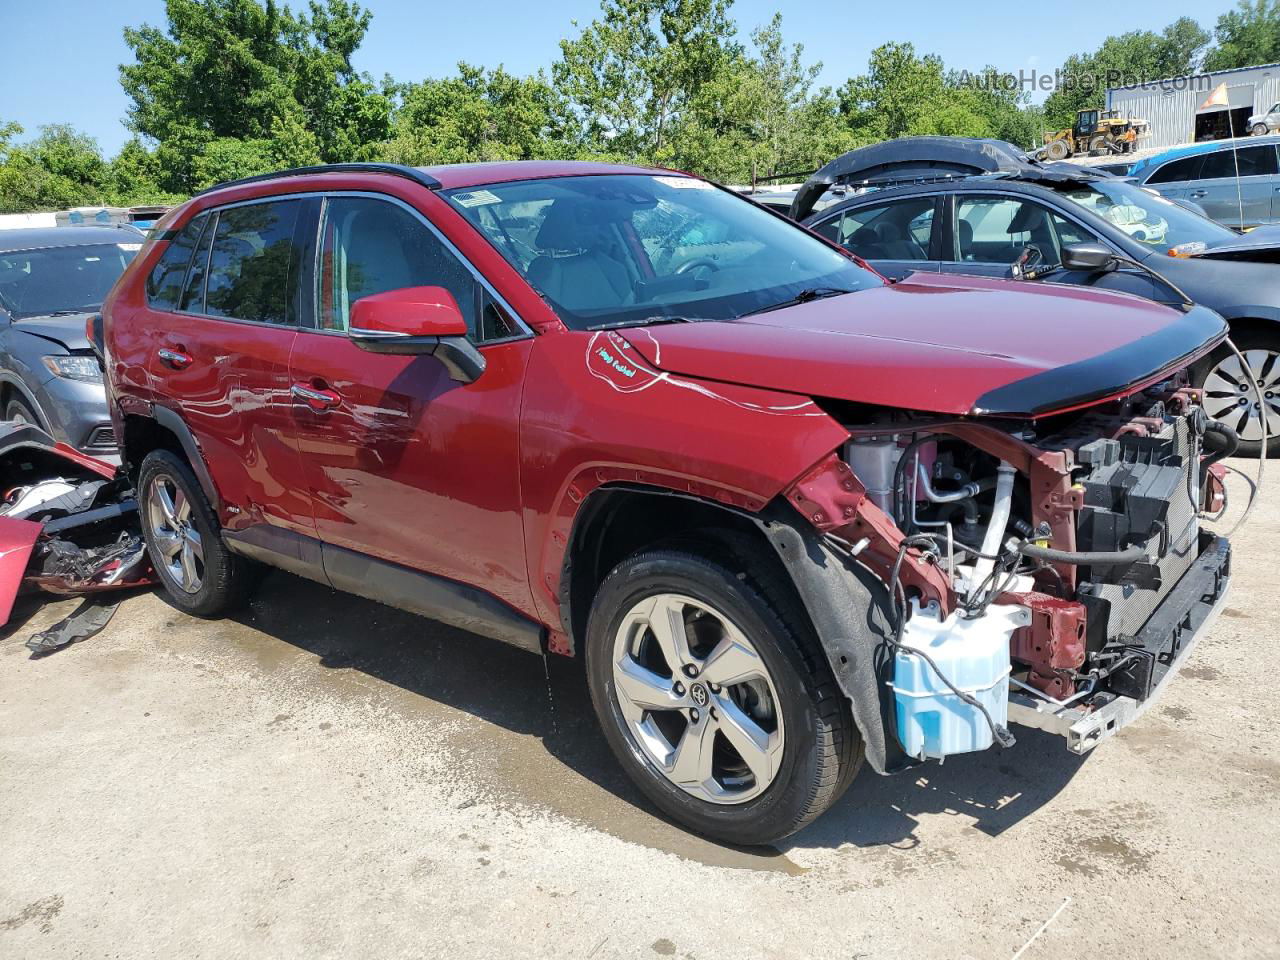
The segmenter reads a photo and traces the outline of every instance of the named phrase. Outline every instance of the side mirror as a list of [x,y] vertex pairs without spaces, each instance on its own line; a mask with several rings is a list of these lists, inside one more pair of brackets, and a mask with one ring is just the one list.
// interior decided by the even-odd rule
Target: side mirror
[[485,369],[484,357],[467,338],[467,323],[452,294],[439,285],[395,289],[361,298],[352,305],[348,335],[354,344],[369,352],[400,355],[428,354],[436,357],[446,366],[452,379],[466,383],[475,381]]
[[1062,266],[1066,269],[1094,273],[1110,271],[1116,267],[1116,257],[1109,248],[1099,243],[1079,243],[1063,246],[1061,254]]

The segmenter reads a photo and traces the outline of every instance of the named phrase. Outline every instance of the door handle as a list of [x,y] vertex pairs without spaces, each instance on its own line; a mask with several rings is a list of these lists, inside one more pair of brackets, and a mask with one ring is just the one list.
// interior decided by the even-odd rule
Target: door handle
[[312,410],[319,411],[327,410],[340,405],[341,399],[338,394],[333,391],[324,389],[317,389],[300,384],[292,384],[291,393],[294,398],[303,400]]
[[179,370],[185,369],[193,362],[193,358],[189,355],[179,351],[166,348],[162,348],[157,351],[158,358],[166,365],[174,369]]
[[1208,191],[1204,190],[1196,190],[1191,192],[1190,197],[1194,199],[1202,198],[1208,195]]

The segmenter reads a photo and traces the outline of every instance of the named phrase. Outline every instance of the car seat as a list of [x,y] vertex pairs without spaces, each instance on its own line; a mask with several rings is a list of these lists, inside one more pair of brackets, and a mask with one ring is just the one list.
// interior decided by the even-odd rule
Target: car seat
[[551,204],[535,237],[535,246],[542,252],[530,264],[527,277],[533,285],[552,300],[570,310],[603,308],[633,303],[634,293],[625,267],[606,253],[603,229],[603,210],[586,199],[561,197]]
[[970,261],[974,260],[973,246],[974,242],[974,233],[972,224],[963,219],[958,219],[957,224],[960,261]]
[[886,222],[877,223],[875,228],[881,247],[885,251],[884,258],[894,260],[918,260],[925,259],[925,253],[914,240],[910,239],[897,224]]

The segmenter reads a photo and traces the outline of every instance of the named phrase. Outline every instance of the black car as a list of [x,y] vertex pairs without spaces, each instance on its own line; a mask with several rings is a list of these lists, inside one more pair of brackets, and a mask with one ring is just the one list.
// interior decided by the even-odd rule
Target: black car
[[[917,271],[1006,277],[1027,276],[1042,282],[1079,284],[1126,292],[1176,306],[1185,297],[1212,308],[1229,321],[1233,337],[1262,386],[1268,409],[1269,454],[1280,449],[1280,228],[1264,228],[1244,237],[1183,206],[1110,174],[1066,163],[1038,163],[1004,142],[924,137],[887,142],[847,153],[818,171],[798,192],[790,214],[895,280]],[[1262,438],[1261,413],[1239,359],[1225,346],[1196,368],[1197,385],[1205,388],[1205,410],[1238,431],[1243,454],[1258,454]],[[857,194],[813,213],[814,202],[835,185]]]

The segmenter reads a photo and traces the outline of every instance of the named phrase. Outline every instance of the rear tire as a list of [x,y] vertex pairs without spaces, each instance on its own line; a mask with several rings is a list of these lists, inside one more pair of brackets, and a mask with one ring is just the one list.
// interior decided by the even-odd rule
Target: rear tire
[[[593,704],[611,749],[640,790],[665,814],[692,830],[720,841],[748,845],[769,843],[795,832],[830,807],[850,783],[863,758],[863,746],[846,701],[805,618],[784,583],[750,563],[750,554],[722,563],[683,549],[653,549],[628,557],[605,578],[594,601],[587,628],[586,669]],[[733,652],[733,660],[711,654]]]
[[[1238,359],[1228,345],[1223,344],[1198,366],[1193,377],[1196,386],[1204,390],[1204,407],[1209,416],[1232,427],[1241,438],[1237,456],[1258,457],[1262,450],[1261,424],[1255,391],[1243,372]],[[1249,363],[1256,380],[1260,380],[1264,403],[1269,404],[1268,429],[1268,456],[1280,455],[1280,327],[1275,330],[1246,330],[1232,336],[1233,341]]]
[[140,468],[138,484],[138,504],[143,534],[153,566],[173,605],[189,615],[209,618],[218,617],[241,603],[247,594],[247,562],[229,551],[221,537],[220,524],[198,481],[186,462],[172,452],[164,449],[147,453]]

